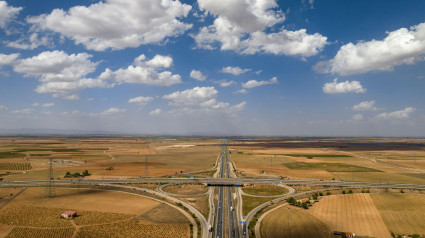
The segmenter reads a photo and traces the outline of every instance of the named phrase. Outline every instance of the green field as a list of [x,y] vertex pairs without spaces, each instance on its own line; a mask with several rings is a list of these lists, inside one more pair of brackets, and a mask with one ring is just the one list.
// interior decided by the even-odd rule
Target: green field
[[0,152],[0,159],[7,158],[22,158],[26,156],[25,154],[12,152]]
[[294,162],[292,163],[288,163],[282,164],[285,166],[290,169],[307,170],[325,170],[329,172],[381,172],[378,170],[365,167],[347,164],[341,163],[310,163],[298,162]]

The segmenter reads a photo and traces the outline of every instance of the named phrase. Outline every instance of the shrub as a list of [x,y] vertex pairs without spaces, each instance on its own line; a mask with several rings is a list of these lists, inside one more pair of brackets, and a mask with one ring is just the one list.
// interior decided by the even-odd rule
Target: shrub
[[342,194],[346,194],[345,189],[344,191],[343,189]]
[[352,194],[353,193],[351,189],[347,192],[350,194]]

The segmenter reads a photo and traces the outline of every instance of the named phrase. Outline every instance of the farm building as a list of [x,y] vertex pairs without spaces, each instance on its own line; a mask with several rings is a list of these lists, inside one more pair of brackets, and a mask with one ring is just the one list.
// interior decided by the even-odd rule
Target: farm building
[[66,211],[62,213],[61,216],[62,217],[66,219],[71,219],[77,216],[77,212],[75,211]]

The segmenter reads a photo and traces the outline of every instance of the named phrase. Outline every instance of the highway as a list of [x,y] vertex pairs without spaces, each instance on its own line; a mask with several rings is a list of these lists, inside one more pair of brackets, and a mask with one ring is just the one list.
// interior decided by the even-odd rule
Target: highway
[[[323,186],[329,186],[359,188],[383,188],[406,189],[412,189],[425,190],[425,184],[386,183],[360,182],[333,180],[325,180],[321,181],[317,180],[295,180],[273,179],[234,178],[126,178],[124,179],[94,179],[74,180],[70,179],[56,180],[52,181],[56,185],[64,185],[68,184],[77,185],[77,184],[84,185],[120,184],[138,184],[149,183],[153,184],[159,183],[182,184],[180,183],[195,184],[202,184],[232,186],[239,184],[270,184],[277,185],[281,184],[288,185],[300,185]],[[0,186],[45,186],[50,180],[28,180],[26,181],[0,181]]]
[[[223,186],[219,186],[218,191],[218,200],[217,213],[216,211],[217,217],[216,215],[215,237],[220,238],[222,238],[224,234],[224,225],[223,221],[224,213],[224,190]],[[223,147],[221,152],[220,171],[220,178],[224,178],[225,166],[225,161],[223,161],[224,155],[224,145]],[[224,144],[224,140],[223,143]]]
[[[231,238],[238,237],[238,229],[237,225],[238,223],[235,216],[235,207],[233,201],[233,196],[232,187],[227,187],[227,205],[228,225],[228,237]],[[226,167],[226,178],[230,178],[231,176],[230,163],[229,159],[227,146],[227,142],[226,142],[223,147],[224,147],[224,156]]]

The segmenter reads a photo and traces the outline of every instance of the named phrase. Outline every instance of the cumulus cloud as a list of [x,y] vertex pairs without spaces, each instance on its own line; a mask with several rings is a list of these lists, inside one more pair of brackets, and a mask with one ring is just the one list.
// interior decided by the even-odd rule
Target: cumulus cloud
[[265,85],[272,84],[277,84],[278,82],[278,81],[276,77],[274,77],[269,80],[265,81],[249,80],[248,82],[244,83],[242,83],[242,87],[244,88],[248,88],[248,89]]
[[168,95],[163,96],[164,99],[170,100],[169,105],[181,108],[176,112],[180,114],[183,113],[204,112],[217,111],[229,113],[237,111],[243,110],[247,102],[243,102],[237,105],[231,106],[230,103],[217,101],[218,91],[213,87],[194,87],[193,89],[189,89],[182,91],[177,91]]
[[244,88],[239,90],[238,90],[232,93],[235,94],[246,94],[249,92]]
[[190,73],[190,77],[199,81],[203,81],[206,80],[207,76],[203,75],[204,74],[200,71],[196,70],[192,70]]
[[412,64],[419,60],[424,60],[421,56],[425,54],[425,22],[407,29],[408,28],[402,28],[388,33],[388,35],[385,39],[381,40],[361,41],[355,44],[349,43],[341,47],[334,58],[328,61],[324,61],[320,62],[314,66],[315,70],[322,73],[337,73],[341,75],[347,75],[365,73],[371,71],[388,71],[393,70],[394,66],[405,64]]
[[163,98],[172,101],[174,105],[197,105],[204,102],[212,99],[216,97],[218,93],[218,91],[213,87],[195,87],[195,88],[182,91],[177,91],[168,95],[163,96]]
[[17,59],[19,56],[18,52],[13,54],[8,54],[10,55],[4,54],[0,54],[0,67],[2,67],[4,65],[10,65],[14,63]]
[[45,36],[40,37],[38,33],[32,33],[29,37],[28,39],[19,39],[15,41],[7,42],[5,42],[8,47],[27,50],[32,50],[40,46],[53,46],[53,42],[52,41],[49,37]]
[[177,0],[164,0],[160,1],[142,0],[135,1],[129,0],[106,0],[91,5],[87,7],[83,6],[75,6],[66,11],[59,9],[54,9],[51,13],[28,18],[27,21],[35,25],[42,30],[48,30],[59,33],[73,40],[78,44],[82,44],[88,49],[102,51],[109,48],[116,49],[121,49],[129,47],[137,47],[143,44],[156,43],[161,42],[170,37],[172,37],[182,34],[193,26],[185,23],[179,19],[187,16],[192,7]]
[[405,119],[409,118],[412,113],[417,109],[413,107],[407,107],[405,109],[388,113],[382,113],[377,116],[377,118],[384,119]]
[[148,97],[138,96],[140,97],[136,97],[128,100],[130,101],[127,102],[131,103],[135,103],[139,105],[140,106],[144,106],[151,101],[155,99],[152,97]]
[[126,109],[114,108],[110,108],[100,113],[101,116],[106,116],[118,114],[122,113],[126,111]]
[[375,111],[379,109],[373,105],[375,105],[375,101],[363,101],[358,104],[353,106],[352,109],[352,110],[357,111]]
[[268,32],[273,31],[272,27],[276,28],[276,25],[285,21],[285,16],[280,9],[276,9],[278,5],[275,0],[234,0],[225,2],[210,0],[198,0],[198,4],[200,9],[208,12],[216,17],[212,25],[206,27],[202,27],[196,35],[192,35],[196,43],[198,48],[208,49],[210,50],[215,49],[218,44],[221,50],[231,50],[241,54],[245,54],[266,53],[280,55],[298,55],[305,57],[314,55],[321,51],[326,44],[327,38],[317,33],[312,35],[307,34],[305,28],[297,31],[292,31],[281,29],[276,32]]
[[115,82],[119,84],[126,83],[135,83],[151,85],[162,86],[169,86],[175,84],[181,83],[181,76],[177,74],[173,74],[169,71],[161,71],[166,68],[170,68],[173,64],[173,60],[170,56],[155,55],[151,60],[147,60],[145,55],[142,54],[134,60],[134,64],[127,67],[128,68],[123,68],[113,71],[108,68],[99,76],[99,79],[106,80],[110,80]]
[[0,111],[6,111],[9,109],[5,106],[0,104]]
[[150,114],[148,115],[152,116],[161,114],[162,110],[159,108],[158,108],[154,110],[148,113]]
[[20,7],[17,7],[9,6],[6,1],[0,1],[0,28],[1,28],[5,29],[8,23],[14,19],[15,19],[16,15],[24,8]]
[[226,80],[221,80],[214,82],[217,83],[222,87],[228,87],[236,83],[235,81],[231,80],[230,81]]
[[75,96],[70,95],[73,92],[79,91],[86,88],[94,88],[98,87],[103,88],[112,86],[100,79],[86,78],[87,74],[94,72],[98,63],[90,61],[91,55],[86,53],[73,54],[69,55],[62,51],[47,51],[33,57],[19,60],[14,66],[14,72],[22,73],[27,77],[37,77],[41,83],[35,90],[39,93],[52,93],[54,97],[60,97],[65,98],[72,96],[71,99],[75,99]]
[[236,67],[226,66],[228,67],[223,67],[220,71],[224,73],[227,73],[235,75],[240,75],[245,73],[251,71],[251,69],[241,69],[240,67]]
[[336,77],[332,83],[326,83],[322,88],[324,93],[329,94],[351,93],[365,93],[367,90],[363,88],[359,81],[348,81],[337,83],[338,79]]

